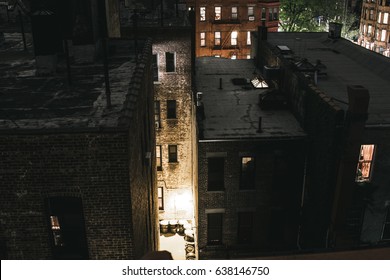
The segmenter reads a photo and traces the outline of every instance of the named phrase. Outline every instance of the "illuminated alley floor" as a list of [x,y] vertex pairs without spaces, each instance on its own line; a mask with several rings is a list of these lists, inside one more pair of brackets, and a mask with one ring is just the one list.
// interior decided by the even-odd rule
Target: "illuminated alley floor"
[[178,234],[168,233],[166,234],[160,234],[160,250],[166,250],[170,252],[171,253],[174,260],[186,260],[185,251],[185,243],[184,236]]

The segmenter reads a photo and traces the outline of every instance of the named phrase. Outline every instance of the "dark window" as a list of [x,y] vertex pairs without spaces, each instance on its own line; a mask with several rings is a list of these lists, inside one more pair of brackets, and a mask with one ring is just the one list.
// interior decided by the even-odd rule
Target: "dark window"
[[252,242],[253,222],[253,216],[254,216],[252,212],[240,212],[242,213],[238,213],[238,243],[250,243]]
[[164,191],[163,187],[158,187],[158,204],[159,210],[164,210]]
[[221,213],[213,213],[211,214],[207,214],[207,241],[208,245],[217,245],[222,244],[222,222],[223,214]]
[[158,171],[161,171],[162,169],[162,150],[161,145],[157,145],[156,148],[156,166]]
[[383,227],[382,240],[390,240],[390,206],[387,206],[387,211],[385,221]]
[[159,80],[158,73],[158,56],[157,54],[153,54],[152,64],[153,74],[153,81],[157,81]]
[[176,119],[177,115],[176,117],[176,100],[167,100],[167,119]]
[[224,158],[214,157],[216,158],[208,158],[208,191],[219,191],[224,189]]
[[261,17],[262,20],[266,20],[266,8],[262,8]]
[[273,21],[273,12],[272,8],[269,8],[268,14],[269,18],[269,21]]
[[175,72],[175,54],[173,53],[167,52],[165,53],[166,59],[166,72]]
[[240,188],[242,189],[254,189],[255,187],[255,158],[253,157],[242,157],[241,160],[241,167]]
[[159,129],[161,126],[161,116],[160,111],[161,113],[160,108],[160,101],[156,100],[155,102],[154,100],[154,109],[155,121],[155,125],[156,129]]
[[273,20],[278,20],[278,10],[279,9],[275,8],[273,10]]
[[81,199],[74,197],[52,197],[47,200],[48,210],[48,220],[52,236],[53,254],[53,259],[88,259],[88,255],[87,242],[85,232],[85,226],[83,212]]
[[169,152],[168,156],[169,162],[176,162],[178,161],[177,150],[177,145],[168,145],[168,154]]

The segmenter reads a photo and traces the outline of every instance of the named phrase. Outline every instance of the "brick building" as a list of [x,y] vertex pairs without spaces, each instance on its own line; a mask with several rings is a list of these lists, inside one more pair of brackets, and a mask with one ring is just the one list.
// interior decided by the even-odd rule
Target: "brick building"
[[247,59],[251,57],[251,32],[256,31],[258,26],[265,25],[270,32],[278,32],[279,8],[280,4],[278,0],[269,0],[259,1],[243,0],[237,1],[233,0],[225,1],[217,1],[187,0],[187,5],[195,9],[196,38],[195,42],[196,50],[196,57],[207,56],[215,56],[227,58]]
[[371,50],[384,55],[390,58],[390,1],[386,0],[380,0],[376,1],[372,0],[366,0],[368,1],[363,1],[360,19],[360,35],[358,41],[359,44],[364,47]]
[[272,69],[278,72],[278,82],[280,89],[285,95],[294,113],[308,135],[307,152],[302,233],[300,237],[300,245],[305,249],[320,248],[348,248],[362,246],[384,245],[389,243],[389,206],[390,202],[389,175],[390,153],[388,144],[389,126],[388,112],[389,64],[388,58],[376,54],[341,38],[339,33],[268,33],[260,32],[257,38],[258,64],[267,74]]
[[[134,42],[119,39],[109,41],[107,48],[110,52],[107,70],[110,92],[106,89],[104,64],[101,59],[80,63],[76,60],[73,45],[69,44],[69,52],[50,49],[50,56],[56,56],[54,68],[43,76],[37,64],[37,54],[22,51],[19,44],[8,44],[12,47],[0,52],[2,62],[0,83],[4,85],[0,99],[0,155],[1,201],[0,234],[1,258],[14,259],[140,259],[147,251],[158,249],[157,226],[158,216],[155,168],[155,148],[152,65],[152,46],[150,40],[138,40],[138,53],[134,53]],[[42,48],[40,38],[34,38],[34,45]],[[33,32],[39,25],[33,25]]]
[[276,101],[271,108],[259,108],[259,100],[266,95],[267,89],[254,89],[249,81],[258,76],[253,71],[255,67],[252,60],[232,60],[220,58],[197,58],[196,87],[198,94],[198,124],[199,128],[198,159],[198,229],[199,257],[202,259],[246,257],[264,252],[296,249],[299,229],[299,215],[303,184],[306,135],[293,116],[286,108],[283,100]]

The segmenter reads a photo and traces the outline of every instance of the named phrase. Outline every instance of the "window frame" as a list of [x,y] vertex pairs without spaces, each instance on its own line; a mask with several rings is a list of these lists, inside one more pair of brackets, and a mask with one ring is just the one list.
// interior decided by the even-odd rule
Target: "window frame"
[[156,167],[157,171],[162,171],[162,145],[156,145]]
[[[235,30],[231,32],[231,37],[230,35],[231,39],[231,46],[237,46],[238,42],[238,31]],[[235,36],[232,35],[235,34]]]
[[[256,187],[256,157],[252,156],[241,156],[240,159],[240,184],[239,186],[240,190],[254,190]],[[244,170],[245,168],[245,164],[249,162],[253,162],[251,166],[252,170]],[[249,159],[249,161],[244,163],[244,159]],[[251,178],[247,179],[249,178],[247,177],[253,177]],[[250,174],[247,173],[252,173]]]
[[[176,145],[168,145],[168,162],[171,163],[177,163],[178,161],[178,146]],[[174,149],[174,151],[171,150]]]
[[154,82],[158,82],[159,80],[159,75],[158,62],[159,56],[157,53],[152,55],[153,56],[152,61],[153,80]]
[[248,46],[252,45],[251,36],[251,31],[247,31],[247,36],[246,43]]
[[232,6],[231,9],[231,19],[233,20],[237,20],[238,18],[238,6]]
[[165,52],[166,71],[166,73],[175,73],[176,71],[176,53],[174,52]]
[[160,100],[155,100],[154,103],[154,108],[155,122],[155,126],[157,129],[161,128],[161,105]]
[[221,31],[215,31],[214,34],[214,46],[221,46],[221,38],[222,36]]
[[253,6],[249,6],[247,7],[248,19],[250,21],[254,21],[255,19],[255,7]]
[[199,20],[202,21],[206,21],[206,7],[204,6],[202,6],[199,8],[200,14]]
[[206,47],[206,32],[200,32],[200,47]]
[[[372,181],[373,172],[375,157],[376,150],[377,148],[375,144],[361,144],[360,149],[358,161],[356,169],[355,182],[358,183],[368,183]],[[364,151],[364,147],[366,146],[372,146],[372,151],[370,154],[370,158],[365,158]],[[368,169],[368,173],[367,171],[364,172],[369,174],[366,176],[364,176],[363,169]],[[363,165],[367,165],[368,163],[368,168]]]
[[160,210],[164,210],[164,187],[160,186],[162,187],[158,187],[157,198],[158,196],[158,209]]
[[[208,192],[219,191],[224,191],[225,189],[225,158],[223,157],[210,157],[208,158],[207,159],[208,163],[207,176],[207,190]],[[223,166],[218,166],[218,165],[222,165]],[[212,178],[212,180],[209,179]]]
[[221,21],[222,19],[222,7],[220,6],[215,6],[214,9],[214,20],[217,21]]
[[167,100],[166,104],[167,106],[167,119],[177,119],[177,100]]
[[222,245],[223,243],[223,213],[208,213],[207,216],[207,245]]

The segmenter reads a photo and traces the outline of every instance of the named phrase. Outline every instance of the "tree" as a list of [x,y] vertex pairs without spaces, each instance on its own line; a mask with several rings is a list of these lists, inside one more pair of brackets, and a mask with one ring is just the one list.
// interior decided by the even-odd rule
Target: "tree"
[[325,0],[321,1],[315,0],[281,0],[280,9],[280,25],[283,31],[291,32],[310,31],[323,31],[327,29],[328,23],[332,21],[341,22],[346,17],[345,13],[347,13],[346,5],[347,1],[333,0]]

